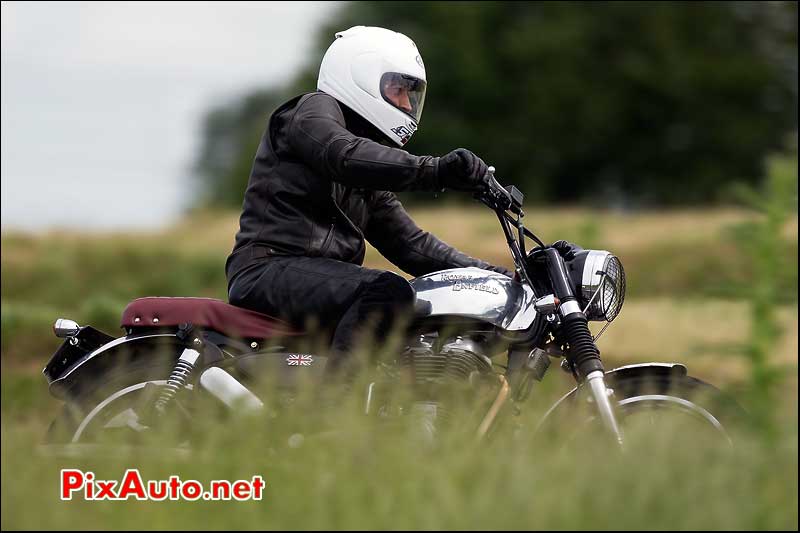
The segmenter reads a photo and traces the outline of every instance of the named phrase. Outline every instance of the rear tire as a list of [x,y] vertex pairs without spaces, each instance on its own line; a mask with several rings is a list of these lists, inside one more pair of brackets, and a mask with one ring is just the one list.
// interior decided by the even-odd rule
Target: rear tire
[[[101,413],[95,411],[99,405],[121,391],[139,384],[150,382],[159,382],[163,384],[171,371],[175,361],[144,359],[129,364],[97,377],[93,378],[93,385],[83,387],[78,394],[66,401],[61,411],[51,423],[45,436],[45,444],[66,444],[93,441],[86,432],[90,423],[85,419],[91,415],[95,418]],[[107,404],[107,408],[121,410],[121,405],[115,402],[134,400],[124,395]],[[103,412],[103,417],[113,417],[114,413]],[[83,424],[85,426],[80,435],[76,435]]]

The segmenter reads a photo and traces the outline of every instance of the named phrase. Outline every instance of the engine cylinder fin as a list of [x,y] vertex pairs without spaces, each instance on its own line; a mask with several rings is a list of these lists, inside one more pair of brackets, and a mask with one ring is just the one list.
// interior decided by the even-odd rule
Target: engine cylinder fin
[[[435,352],[431,344],[420,343],[420,345],[407,348],[403,353],[400,359],[401,366],[412,371],[414,381],[419,384],[435,381],[440,382],[466,382],[473,372],[482,372],[491,371],[491,366],[488,357],[469,349],[457,348],[447,344],[440,352]],[[471,343],[470,347],[476,348],[478,343]]]

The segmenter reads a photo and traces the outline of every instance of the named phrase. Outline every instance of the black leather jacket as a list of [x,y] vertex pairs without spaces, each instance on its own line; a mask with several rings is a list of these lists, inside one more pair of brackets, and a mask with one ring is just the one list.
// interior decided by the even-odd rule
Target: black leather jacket
[[226,263],[226,273],[229,283],[236,274],[267,257],[277,255],[323,257],[362,265],[365,253],[365,238],[383,255],[402,270],[414,276],[455,267],[474,266],[510,274],[507,270],[467,256],[416,226],[392,191],[421,190],[442,191],[437,175],[439,157],[415,156],[403,150],[380,144],[389,141],[366,121],[325,93],[315,92],[295,97],[278,108],[271,117],[256,154],[244,200],[235,246]]

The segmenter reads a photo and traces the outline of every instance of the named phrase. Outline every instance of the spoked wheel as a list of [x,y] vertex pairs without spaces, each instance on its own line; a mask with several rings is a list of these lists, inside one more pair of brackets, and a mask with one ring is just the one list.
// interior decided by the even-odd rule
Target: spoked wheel
[[[711,385],[687,376],[651,376],[619,380],[611,385],[617,419],[623,435],[625,449],[651,449],[655,447],[713,447],[719,450],[732,449],[734,442],[731,428],[744,419],[744,412],[733,400]],[[549,412],[539,430],[557,431],[567,445],[584,445],[590,435],[598,442],[603,442],[603,435],[608,436],[591,400],[585,392],[574,395]]]
[[698,403],[683,397],[664,394],[646,394],[622,399],[617,402],[617,412],[627,440],[629,440],[658,431],[664,432],[668,431],[683,435],[690,435],[693,441],[711,443],[733,445],[733,441],[728,431],[721,421],[710,411]]
[[[180,424],[181,419],[189,420],[190,415],[179,399],[174,399],[170,406],[170,416],[159,417],[153,407],[155,399],[166,383],[165,379],[134,384],[114,393],[96,405],[78,424],[70,440],[71,443],[137,443],[153,435],[154,425],[163,426],[166,422]],[[159,439],[164,438],[164,431],[159,431]]]
[[158,367],[127,368],[97,381],[103,385],[92,391],[86,391],[66,403],[63,409],[50,426],[46,439],[47,444],[62,445],[173,445],[186,439],[182,435],[192,415],[181,400],[181,393],[174,397],[162,416],[155,412],[155,402],[167,382],[162,379],[150,379],[151,377],[168,375],[169,369]]

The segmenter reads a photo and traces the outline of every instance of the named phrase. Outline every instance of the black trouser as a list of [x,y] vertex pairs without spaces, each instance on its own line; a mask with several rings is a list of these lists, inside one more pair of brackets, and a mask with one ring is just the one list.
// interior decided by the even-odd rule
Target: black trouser
[[328,366],[334,372],[343,366],[348,353],[352,350],[360,327],[367,324],[374,325],[373,335],[377,342],[383,342],[397,318],[411,312],[415,297],[413,289],[404,278],[391,272],[366,268],[332,259],[308,257],[271,257],[256,266],[247,268],[232,279],[229,285],[229,300],[231,304],[260,312],[286,320],[296,327],[304,327],[311,318],[323,329],[335,329],[331,346],[333,358]]

